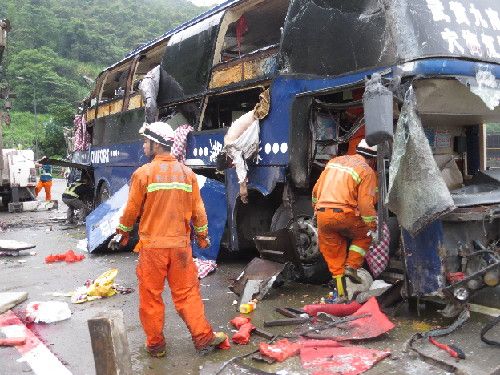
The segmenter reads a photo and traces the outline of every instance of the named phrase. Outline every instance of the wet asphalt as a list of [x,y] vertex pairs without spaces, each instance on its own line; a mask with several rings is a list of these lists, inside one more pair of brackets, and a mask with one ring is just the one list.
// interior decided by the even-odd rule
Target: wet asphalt
[[[58,210],[42,212],[13,214],[0,211],[0,223],[8,226],[0,234],[0,238],[31,242],[36,245],[36,255],[21,255],[17,257],[0,256],[0,291],[28,291],[29,299],[12,310],[22,319],[27,302],[57,300],[69,302],[72,313],[71,319],[51,324],[36,324],[30,328],[73,374],[95,374],[93,358],[87,320],[104,311],[119,309],[123,311],[134,374],[217,374],[242,373],[228,368],[219,372],[223,363],[234,357],[254,352],[263,339],[254,336],[247,346],[232,346],[231,350],[214,352],[206,356],[200,356],[194,349],[187,329],[174,310],[167,286],[165,291],[167,356],[161,359],[151,359],[144,350],[144,337],[138,315],[138,300],[135,270],[137,254],[124,252],[89,255],[82,262],[71,264],[62,263],[44,264],[44,257],[52,253],[60,253],[72,249],[80,253],[76,248],[78,241],[85,238],[84,226],[69,228],[60,221],[65,215],[65,208],[62,203]],[[412,334],[451,323],[436,314],[436,305],[424,305],[420,317],[408,311],[407,306],[402,304],[397,311],[389,311],[391,320],[397,325],[392,331],[376,339],[364,341],[360,344],[368,348],[390,350],[392,355],[375,366],[366,374],[446,374],[444,370],[424,362],[414,355],[403,351],[404,344]],[[491,317],[474,313],[472,317],[461,329],[441,340],[448,343],[455,342],[466,352],[467,359],[458,363],[425,342],[420,344],[422,350],[436,358],[441,358],[459,367],[464,373],[477,374],[500,373],[500,349],[486,346],[479,338],[480,329]],[[239,299],[227,287],[241,272],[248,259],[233,259],[219,261],[218,270],[200,282],[207,317],[215,329],[234,334],[228,323],[237,313],[233,301]],[[274,311],[275,307],[301,307],[326,295],[327,291],[323,286],[287,283],[282,287],[272,290],[266,299],[258,303],[256,310],[250,314],[255,325],[262,327],[264,320],[284,318]],[[71,304],[69,297],[53,297],[54,292],[64,293],[73,291],[87,280],[93,279],[110,268],[118,268],[116,282],[121,285],[134,288],[134,292],[81,304]],[[16,348],[0,348],[0,374],[20,374],[33,372],[27,364],[18,362],[20,355]],[[246,358],[243,363],[271,373],[294,374],[309,374],[302,367],[297,356],[282,363],[267,365]],[[64,180],[55,180],[54,197],[59,199],[64,187]],[[287,333],[291,328],[267,328],[274,333]],[[500,338],[500,327],[496,327],[488,336]]]

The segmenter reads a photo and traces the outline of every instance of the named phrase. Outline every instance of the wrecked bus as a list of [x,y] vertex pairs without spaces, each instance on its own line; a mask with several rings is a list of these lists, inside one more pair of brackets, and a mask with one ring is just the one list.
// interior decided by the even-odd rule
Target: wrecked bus
[[[159,65],[160,77],[155,101],[159,116],[175,125],[187,123],[195,129],[187,137],[186,163],[198,174],[225,184],[226,206],[213,208],[227,211],[225,245],[231,252],[257,247],[263,257],[293,264],[293,272],[308,280],[321,280],[329,275],[318,249],[317,233],[312,220],[311,190],[323,167],[332,156],[346,153],[360,134],[382,134],[378,167],[380,190],[379,219],[389,224],[391,235],[391,260],[387,274],[406,277],[406,292],[411,296],[446,295],[457,303],[466,301],[477,289],[498,283],[498,257],[500,190],[500,177],[485,169],[485,122],[500,122],[500,6],[497,0],[470,1],[428,0],[349,1],[307,0],[234,0],[223,3],[135,51],[100,74],[89,98],[84,103],[84,114],[92,140],[89,155],[95,181],[96,203],[103,202],[126,185],[134,169],[146,162],[138,132],[145,118],[145,100],[137,88],[146,74]],[[235,169],[218,174],[214,163],[224,144],[224,135],[231,123],[256,105],[263,90],[270,89],[270,111],[260,123],[260,145],[256,157],[248,161],[249,204],[241,202]],[[378,86],[390,91],[391,124],[377,130],[376,114],[363,108],[366,81],[378,74]],[[287,241],[275,234],[289,232]],[[87,227],[95,227],[98,222],[87,222]],[[375,94],[372,104],[381,98]]]

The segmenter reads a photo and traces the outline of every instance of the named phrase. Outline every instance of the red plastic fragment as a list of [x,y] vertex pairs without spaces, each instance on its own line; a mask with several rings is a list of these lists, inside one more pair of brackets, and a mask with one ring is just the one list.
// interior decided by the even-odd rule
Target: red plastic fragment
[[283,339],[278,341],[274,344],[269,344],[262,341],[259,345],[259,350],[261,354],[270,358],[274,359],[279,362],[281,362],[292,356],[298,355],[300,348],[300,343],[289,342],[288,339]]
[[305,305],[304,310],[308,315],[312,316],[316,316],[318,312],[324,312],[338,317],[342,317],[351,315],[357,311],[362,305],[355,301],[347,304],[319,304]]
[[462,272],[451,272],[446,274],[447,281],[451,284],[461,281],[465,278],[465,274]]
[[346,375],[357,375],[371,368],[378,362],[390,355],[390,351],[381,351],[360,347],[348,346],[344,346],[333,340],[308,340],[300,343],[300,356],[302,364],[306,369],[314,369],[313,375],[339,374]]
[[232,340],[235,344],[245,345],[249,343],[251,332],[256,328],[253,324],[249,323],[244,323],[246,324],[241,325],[238,332],[233,335]]
[[234,318],[229,322],[237,329],[238,329],[243,325],[249,323],[250,323],[251,319],[247,317],[238,316]]
[[80,261],[84,259],[86,257],[83,255],[75,254],[73,250],[68,250],[66,253],[56,254],[55,255],[51,254],[49,256],[45,257],[45,263],[50,263],[66,261],[68,263],[72,263]]

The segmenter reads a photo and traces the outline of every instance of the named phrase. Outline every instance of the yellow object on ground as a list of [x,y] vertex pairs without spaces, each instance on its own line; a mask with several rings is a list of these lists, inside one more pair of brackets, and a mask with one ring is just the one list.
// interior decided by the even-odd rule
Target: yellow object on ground
[[116,291],[113,285],[119,269],[110,269],[102,274],[94,280],[91,284],[87,286],[83,286],[77,289],[72,293],[71,300],[72,303],[82,303],[90,301],[104,297],[109,297],[115,295]]

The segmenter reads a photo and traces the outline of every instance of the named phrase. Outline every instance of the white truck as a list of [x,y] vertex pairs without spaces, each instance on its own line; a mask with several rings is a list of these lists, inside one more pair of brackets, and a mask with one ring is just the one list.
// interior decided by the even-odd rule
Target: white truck
[[0,160],[0,194],[2,203],[5,207],[9,206],[9,210],[14,209],[17,203],[36,200],[34,192],[36,184],[36,171],[34,159],[34,154],[32,150],[2,149],[2,154]]

